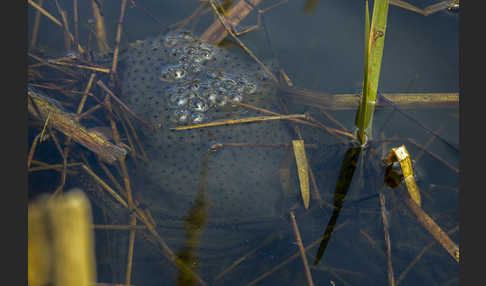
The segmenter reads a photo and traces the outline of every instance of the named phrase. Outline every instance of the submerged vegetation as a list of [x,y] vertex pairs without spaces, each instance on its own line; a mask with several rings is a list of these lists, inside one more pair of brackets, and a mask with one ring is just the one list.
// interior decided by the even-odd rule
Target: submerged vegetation
[[[457,110],[459,95],[454,93],[379,93],[379,82],[389,16],[389,4],[426,16],[442,10],[458,11],[460,1],[444,1],[422,9],[398,0],[375,0],[370,24],[368,1],[364,3],[364,70],[361,94],[332,94],[297,86],[289,75],[295,73],[278,63],[278,47],[272,46],[273,35],[266,17],[292,3],[251,0],[221,1],[200,1],[191,15],[181,21],[168,25],[163,15],[154,15],[144,2],[122,0],[119,11],[111,11],[114,4],[91,0],[89,5],[68,1],[29,1],[29,8],[35,15],[30,34],[28,75],[29,149],[27,163],[30,184],[29,199],[44,191],[52,198],[59,197],[70,187],[80,187],[89,197],[94,206],[94,227],[96,237],[97,282],[132,285],[159,285],[162,278],[172,285],[253,285],[267,282],[315,285],[393,285],[418,280],[431,285],[458,285],[459,248],[457,244],[458,217],[456,212],[458,188],[456,163],[460,148],[439,132],[428,128],[415,110]],[[134,27],[130,17],[135,16],[148,18],[160,33],[132,43],[124,39],[125,31]],[[42,21],[56,26],[67,54],[61,57],[40,45]],[[261,46],[245,40],[252,33],[263,35],[274,57],[271,61],[249,47]],[[313,15],[322,3],[306,0],[302,6],[305,15]],[[117,13],[115,30],[106,29],[107,16]],[[243,29],[238,26],[256,14],[256,25]],[[36,284],[29,263],[29,285],[43,285],[47,278]],[[81,19],[78,14],[88,8],[94,20]],[[355,119],[352,127],[346,110],[352,110]],[[29,235],[29,255],[32,242],[41,243]],[[425,177],[420,178],[419,167],[425,169]],[[433,261],[433,271],[423,267]],[[203,31],[195,36],[196,27]],[[299,256],[302,263],[293,263]]]

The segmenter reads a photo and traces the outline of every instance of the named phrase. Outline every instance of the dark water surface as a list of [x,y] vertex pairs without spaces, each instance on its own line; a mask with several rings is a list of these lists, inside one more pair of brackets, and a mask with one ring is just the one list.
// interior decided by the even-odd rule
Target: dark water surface
[[[367,163],[372,162],[377,167],[390,148],[405,144],[412,158],[417,158],[416,167],[419,187],[422,193],[422,207],[446,232],[459,224],[458,203],[459,193],[458,174],[435,158],[439,157],[457,169],[459,165],[459,151],[438,139],[430,140],[432,136],[426,129],[410,119],[409,115],[455,146],[459,146],[458,109],[423,109],[407,110],[405,115],[391,107],[375,111],[374,138],[399,138],[374,155],[369,148],[360,159],[335,230],[319,265],[311,269],[314,285],[388,285],[384,237],[379,202],[376,197],[356,203],[354,201],[378,192],[383,186],[383,173],[372,170]],[[359,93],[362,81],[363,61],[364,8],[361,0],[321,1],[311,15],[303,11],[305,1],[291,0],[263,15],[269,38],[263,28],[239,38],[264,62],[273,61],[286,71],[295,86],[334,94]],[[390,5],[379,91],[386,93],[403,92],[446,93],[459,92],[458,61],[459,16],[441,11],[427,17]],[[224,214],[233,213],[230,206],[220,209],[222,223],[208,222],[207,228],[202,227],[202,233],[214,231],[214,242],[195,254],[202,256],[195,260],[196,270],[211,286],[215,277],[246,251],[256,248],[270,237],[275,239],[260,248],[239,266],[214,284],[219,285],[247,285],[298,251],[288,213],[289,202],[300,202],[295,164],[290,165],[292,193],[284,196],[279,215],[272,214],[271,226],[263,228],[268,221],[255,222],[255,214],[244,213],[253,220],[247,225],[224,222]],[[406,270],[407,274],[400,285],[459,285],[458,263],[436,242],[411,269],[407,268],[426,246],[434,242],[432,236],[424,230],[403,203],[397,191],[386,188],[385,193],[389,218],[394,276],[398,280]],[[309,264],[313,262],[320,241],[332,212],[326,205],[332,204],[334,191],[342,161],[347,148],[328,135],[307,127],[302,127],[305,142],[317,144],[317,149],[307,149],[307,155],[314,171],[321,199],[325,204],[319,208],[315,195],[311,194],[311,211],[305,211],[300,203],[295,211],[304,246],[317,241],[317,245],[307,252]],[[178,270],[154,249],[147,246],[141,235],[137,235],[133,279],[134,285],[183,285]],[[163,28],[129,3],[123,28],[122,43],[126,44],[156,36]],[[138,1],[165,25],[170,25],[190,15],[201,2],[187,0],[155,1]],[[98,281],[103,282],[124,283],[125,250],[120,250],[118,256],[108,251],[109,246],[98,243]],[[306,285],[302,260],[298,257],[255,285]],[[38,43],[51,57],[65,54],[62,30],[42,17]],[[180,234],[184,221],[177,222],[166,213],[167,224],[162,216],[154,218],[167,230],[167,234],[179,233],[168,238],[168,245],[178,245],[174,252],[183,254],[185,236]],[[113,48],[121,1],[104,0],[103,7],[109,43]],[[88,20],[91,16],[89,1],[79,1],[80,42],[87,43]],[[289,113],[308,113],[326,124],[333,125],[318,110],[297,104],[289,107]],[[355,111],[329,111],[349,130],[354,130]],[[200,35],[214,19],[208,13],[195,24],[194,35]],[[238,184],[238,188],[258,188],[254,183],[236,178],[234,171],[228,186]],[[199,173],[204,163],[202,153],[194,156],[190,171]],[[247,28],[257,22],[257,13],[253,12],[240,25]],[[113,237],[123,236],[113,249],[123,249],[127,246],[126,234],[115,233]],[[60,19],[53,1],[45,1],[44,8]],[[72,20],[72,1],[59,1]],[[51,180],[47,176],[30,184],[40,189]],[[29,40],[35,12],[29,5]],[[408,1],[421,8],[430,5],[430,1]],[[256,206],[265,204],[264,198],[278,199],[266,192]],[[269,7],[278,1],[262,1],[260,8]],[[229,161],[230,155],[215,153],[214,157]],[[189,217],[189,211],[176,210],[176,216]],[[107,241],[106,232],[96,233],[99,241]],[[246,155],[242,151],[235,153],[235,163]],[[408,139],[427,147],[425,153]],[[148,206],[160,199],[152,194]],[[298,138],[291,131],[282,138]],[[457,243],[459,235],[456,231],[450,238]],[[221,163],[226,168],[237,168],[235,164]],[[101,257],[101,253],[111,253],[112,257]],[[229,52],[240,53],[237,48],[232,47]],[[142,175],[133,181],[146,181]],[[227,242],[231,239],[238,240],[236,245]],[[241,198],[242,204],[252,203]],[[143,190],[137,190],[144,197]]]

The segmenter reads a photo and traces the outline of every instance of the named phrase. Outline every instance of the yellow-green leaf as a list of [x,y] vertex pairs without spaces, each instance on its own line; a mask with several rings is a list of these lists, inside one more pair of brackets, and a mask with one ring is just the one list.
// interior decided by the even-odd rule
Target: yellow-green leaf
[[300,190],[305,209],[308,209],[309,205],[310,197],[309,183],[308,170],[308,164],[305,152],[304,144],[304,140],[293,140],[292,143],[298,171],[298,175],[300,184]]

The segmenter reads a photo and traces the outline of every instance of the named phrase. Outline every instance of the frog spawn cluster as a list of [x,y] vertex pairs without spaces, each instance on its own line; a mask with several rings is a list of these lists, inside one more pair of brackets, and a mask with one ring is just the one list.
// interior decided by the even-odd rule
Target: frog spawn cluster
[[163,82],[172,84],[166,88],[165,97],[167,101],[167,105],[171,110],[171,121],[177,124],[196,124],[211,120],[209,110],[225,107],[229,102],[240,102],[247,96],[253,94],[257,91],[257,85],[246,73],[230,74],[204,65],[221,50],[217,48],[194,38],[190,33],[183,32],[176,34],[169,34],[163,39],[163,44],[166,48],[170,48],[170,56],[174,61],[161,67],[159,79]]

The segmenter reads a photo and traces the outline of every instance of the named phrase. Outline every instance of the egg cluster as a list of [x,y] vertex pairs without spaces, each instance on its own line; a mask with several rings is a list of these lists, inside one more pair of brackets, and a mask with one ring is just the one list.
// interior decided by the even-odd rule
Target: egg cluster
[[257,92],[257,85],[246,73],[231,74],[217,69],[206,63],[222,51],[220,49],[195,38],[188,32],[172,33],[167,35],[162,42],[165,48],[169,48],[171,61],[165,65],[161,67],[159,79],[164,83],[168,83],[165,96],[168,106],[171,110],[171,121],[180,124],[196,124],[211,120],[209,110],[225,107],[229,102],[241,102],[247,96]]

